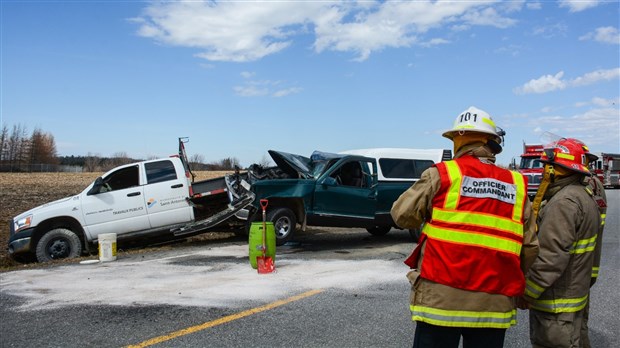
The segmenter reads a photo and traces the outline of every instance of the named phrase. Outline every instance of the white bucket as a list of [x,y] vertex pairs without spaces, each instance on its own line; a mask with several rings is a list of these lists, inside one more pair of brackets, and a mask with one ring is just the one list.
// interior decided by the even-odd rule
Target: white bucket
[[105,234],[100,234],[98,237],[99,254],[99,258],[101,262],[111,261],[115,261],[117,257],[117,248],[116,237],[117,237],[116,233],[107,233]]

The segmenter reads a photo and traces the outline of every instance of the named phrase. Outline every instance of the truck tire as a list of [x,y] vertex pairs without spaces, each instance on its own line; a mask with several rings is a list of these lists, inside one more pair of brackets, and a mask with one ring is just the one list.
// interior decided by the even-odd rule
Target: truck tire
[[291,210],[287,208],[275,208],[267,213],[267,220],[273,222],[275,232],[276,236],[276,245],[279,246],[284,244],[291,239],[294,234],[296,227],[297,222],[295,214]]
[[389,226],[377,226],[370,228],[366,228],[367,231],[371,234],[375,236],[383,236],[387,234],[391,229],[393,227]]
[[39,262],[47,262],[58,259],[69,258],[74,258],[80,256],[81,252],[82,244],[79,237],[73,232],[64,228],[57,228],[45,233],[38,242],[36,248],[36,257]]

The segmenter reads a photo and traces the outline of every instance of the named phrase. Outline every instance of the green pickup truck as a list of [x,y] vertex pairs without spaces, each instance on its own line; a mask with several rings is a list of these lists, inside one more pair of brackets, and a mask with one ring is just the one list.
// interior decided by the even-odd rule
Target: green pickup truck
[[[341,227],[357,227],[366,228],[369,233],[379,236],[387,234],[392,228],[398,228],[393,222],[390,213],[393,202],[418,179],[423,171],[435,163],[451,159],[451,151],[440,149],[423,149],[378,148],[355,150],[340,153],[331,153],[316,151],[308,157],[272,150],[268,151],[277,166],[265,167],[256,164],[248,167],[247,178],[256,197],[254,205],[249,211],[249,221],[261,220],[262,212],[258,202],[262,199],[268,199],[267,220],[274,223],[277,245],[282,245],[293,238],[298,223],[303,231],[308,226]],[[415,241],[420,231],[410,231]]]

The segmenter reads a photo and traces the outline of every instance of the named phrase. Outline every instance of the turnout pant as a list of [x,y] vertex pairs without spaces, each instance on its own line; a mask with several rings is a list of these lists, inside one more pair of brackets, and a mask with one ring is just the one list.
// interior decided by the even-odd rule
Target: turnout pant
[[578,348],[582,346],[581,338],[581,334],[584,311],[583,309],[577,312],[571,313],[548,313],[530,309],[529,313],[530,323],[530,340],[533,348]]
[[490,348],[499,348],[503,347],[506,329],[447,327],[439,326],[417,321],[416,326],[413,348],[458,348],[461,337],[463,337],[463,348],[477,348],[481,347]]

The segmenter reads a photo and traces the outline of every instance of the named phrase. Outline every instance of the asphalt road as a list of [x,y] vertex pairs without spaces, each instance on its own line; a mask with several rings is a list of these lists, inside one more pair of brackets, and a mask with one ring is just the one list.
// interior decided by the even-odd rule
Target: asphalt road
[[[299,238],[299,242],[277,249],[275,274],[260,275],[249,266],[246,244],[239,240],[179,247],[144,254],[120,255],[116,261],[90,265],[74,264],[0,273],[0,347],[118,347],[131,346],[182,347],[408,347],[412,345],[414,327],[408,309],[409,286],[405,276],[408,268],[401,263],[414,246],[406,231],[393,230],[384,238],[374,238],[361,229],[339,229],[334,232],[316,230]],[[619,289],[620,248],[619,243],[620,190],[607,190],[609,205],[600,279],[592,290],[590,332],[593,347],[617,347],[620,341],[620,300]],[[529,347],[527,311],[520,311],[518,325],[508,330],[504,347]]]

